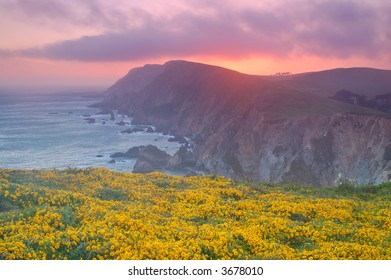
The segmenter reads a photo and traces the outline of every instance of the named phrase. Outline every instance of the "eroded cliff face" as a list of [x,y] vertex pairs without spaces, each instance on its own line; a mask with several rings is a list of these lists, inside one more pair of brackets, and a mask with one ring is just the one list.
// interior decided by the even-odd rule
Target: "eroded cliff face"
[[[254,181],[277,182],[286,182],[320,186],[336,184],[338,180],[352,180],[358,184],[377,183],[391,180],[391,162],[388,156],[387,152],[391,144],[391,120],[383,117],[341,113],[330,116],[322,116],[290,120],[281,120],[273,123],[266,121],[261,121],[257,124],[250,122],[236,128],[232,125],[230,133],[221,129],[196,149],[199,161],[208,171],[236,178],[247,178]],[[225,141],[220,139],[231,139]]]
[[185,62],[168,62],[164,65],[149,65],[132,71],[109,90],[106,98],[99,106],[106,109],[117,109],[121,112],[134,117],[134,122],[140,124],[152,124],[160,131],[189,137],[193,144],[193,154],[199,168],[208,173],[215,173],[235,178],[255,181],[296,183],[321,186],[328,185],[335,185],[338,179],[345,180],[351,179],[358,184],[377,183],[391,180],[391,119],[382,113],[303,92],[270,81],[264,77],[251,76],[217,67]]

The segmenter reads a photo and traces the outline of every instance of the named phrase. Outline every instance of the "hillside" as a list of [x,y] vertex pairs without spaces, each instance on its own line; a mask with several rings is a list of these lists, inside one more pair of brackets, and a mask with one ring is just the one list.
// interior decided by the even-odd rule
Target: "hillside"
[[227,178],[215,176],[171,177],[158,173],[151,173],[146,175],[115,172],[104,169],[86,169],[48,170],[44,171],[0,170],[0,259],[378,259],[391,260],[391,183],[374,186],[355,188],[345,185],[338,188],[315,189],[291,185],[252,184],[236,182]]
[[[380,71],[364,69],[348,69],[279,77],[267,77],[247,75],[219,67],[183,61],[174,61],[161,65],[148,65],[133,70],[107,90],[107,96],[98,106],[107,111],[117,109],[121,112],[134,117],[133,124],[152,124],[160,131],[171,134],[189,137],[192,141],[194,157],[197,162],[197,168],[203,172],[256,181],[275,182],[293,182],[316,186],[332,185],[340,178],[356,181],[360,184],[384,182],[391,179],[391,161],[386,155],[391,146],[391,120],[387,113],[329,98],[333,88],[343,89],[345,86],[366,83],[370,86],[377,81],[374,77],[378,75],[384,89],[388,88],[387,79],[389,71]],[[328,94],[320,95],[304,89],[312,86],[310,81]],[[368,73],[368,78],[364,79],[364,73]]]
[[[320,97],[291,86],[285,86],[283,82],[267,77],[248,75],[215,66],[183,61],[172,61],[162,65],[148,65],[134,69],[107,90],[107,96],[99,106],[110,109],[116,108],[135,117],[138,122],[152,122],[165,129],[185,131],[189,123],[198,126],[198,122],[209,122],[218,118],[244,115],[253,110],[268,120],[274,120],[312,116],[329,115],[348,112],[366,114],[383,115],[377,111]],[[176,122],[180,117],[181,123]],[[311,80],[310,76],[307,80]]]
[[341,68],[322,71],[305,73],[283,76],[264,77],[271,81],[277,82],[291,88],[324,97],[328,97],[333,95],[340,90],[345,90],[350,91],[356,94],[372,97],[379,95],[386,94],[391,92],[391,70],[384,70],[368,68],[360,68]]

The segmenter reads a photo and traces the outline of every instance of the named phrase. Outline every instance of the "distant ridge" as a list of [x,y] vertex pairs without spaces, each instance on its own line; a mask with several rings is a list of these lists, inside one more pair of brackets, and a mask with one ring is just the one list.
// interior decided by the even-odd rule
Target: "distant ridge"
[[[237,106],[239,99],[243,108],[247,105],[256,106],[269,118],[281,118],[298,116],[331,114],[339,112],[348,112],[374,114],[383,114],[368,109],[318,97],[330,97],[338,91],[331,91],[327,80],[341,79],[338,74],[332,74],[340,69],[278,77],[260,76],[243,74],[235,71],[212,65],[177,60],[168,62],[163,65],[153,65],[149,64],[142,67],[133,69],[110,88],[107,92],[107,97],[102,104],[106,104],[110,107],[118,107],[125,112],[137,115],[137,111],[143,114],[145,104],[139,104],[143,100],[151,107],[154,102],[159,102],[156,92],[160,91],[159,96],[169,97],[174,103],[178,103],[182,100],[190,97],[194,100],[198,97],[201,104],[205,102],[206,108],[219,98],[226,103],[234,102]],[[341,89],[348,89],[352,81],[347,81]],[[391,71],[387,71],[390,76],[389,88],[391,91]],[[197,108],[198,113],[205,109],[205,105],[201,108]],[[310,78],[315,74],[314,83]],[[372,95],[373,91],[368,91],[368,95]],[[168,89],[171,93],[165,93]],[[170,101],[166,100],[167,105]]]

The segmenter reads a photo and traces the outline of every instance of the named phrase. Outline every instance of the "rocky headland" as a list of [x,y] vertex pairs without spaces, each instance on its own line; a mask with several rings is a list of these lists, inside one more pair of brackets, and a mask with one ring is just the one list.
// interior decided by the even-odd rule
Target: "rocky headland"
[[[149,65],[134,69],[107,90],[105,99],[96,105],[106,111],[116,110],[133,118],[132,125],[153,125],[158,131],[173,135],[181,139],[189,139],[190,144],[180,150],[181,156],[166,157],[163,165],[181,167],[189,165],[205,172],[254,181],[297,183],[316,186],[335,185],[338,180],[351,180],[359,184],[378,183],[391,180],[391,123],[387,100],[382,103],[382,110],[329,97],[343,90],[367,96],[368,100],[376,100],[377,96],[391,91],[391,71],[368,69],[340,69],[281,77],[256,76],[243,74],[219,67],[183,61],[173,61],[162,65]],[[162,167],[143,159],[136,167],[140,170],[154,170]],[[364,82],[365,73],[372,78]],[[360,73],[360,80],[356,82],[357,78]]]

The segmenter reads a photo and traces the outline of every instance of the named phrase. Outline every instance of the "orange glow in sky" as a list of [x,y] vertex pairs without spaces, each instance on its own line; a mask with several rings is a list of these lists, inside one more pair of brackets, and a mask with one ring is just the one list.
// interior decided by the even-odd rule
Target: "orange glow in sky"
[[0,87],[25,86],[90,86],[106,88],[134,67],[150,63],[161,64],[169,60],[183,59],[222,66],[245,73],[269,75],[278,72],[305,72],[344,67],[366,67],[391,69],[391,31],[391,2],[379,0],[350,1],[346,0],[328,0],[308,1],[304,0],[242,1],[226,0],[222,6],[219,0],[187,1],[133,1],[55,0],[51,1],[11,0],[0,2],[0,32],[3,38],[0,42]]

